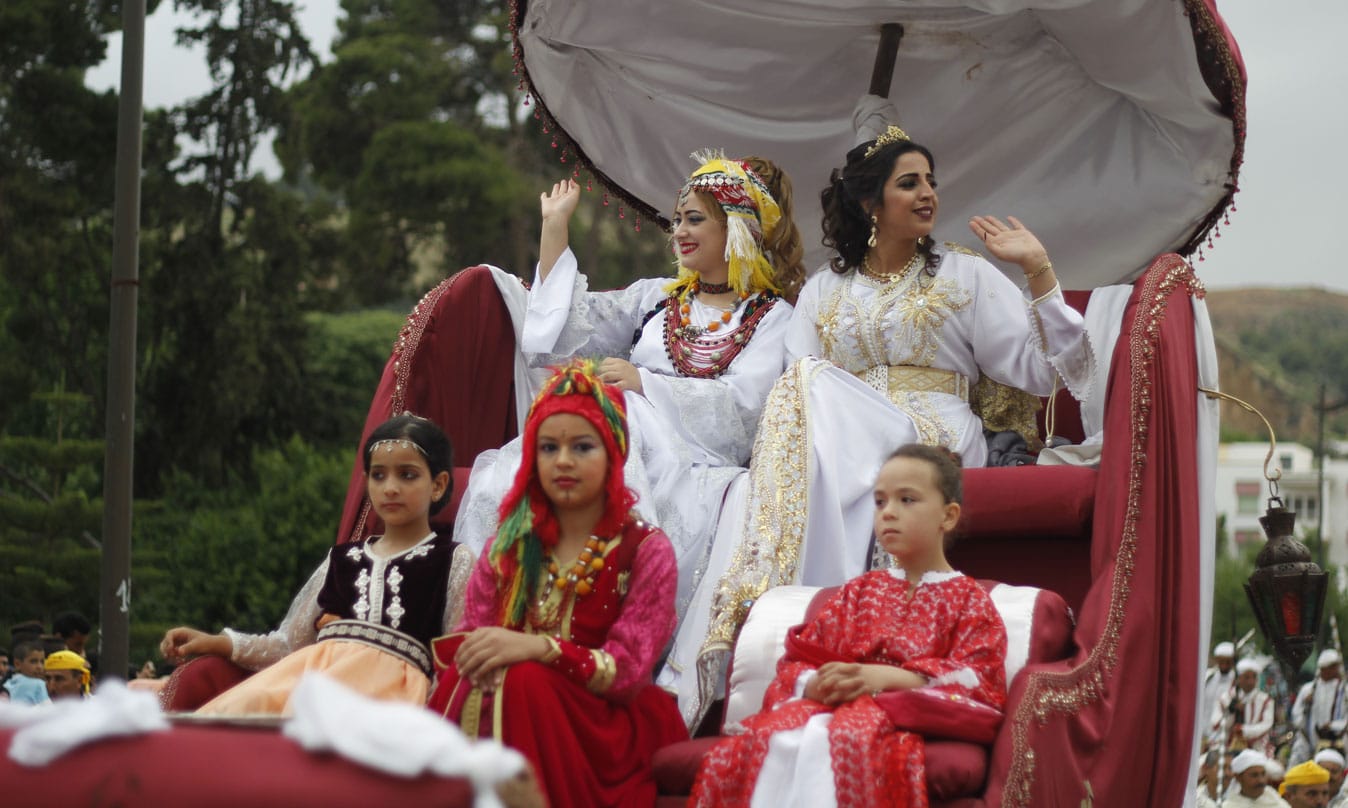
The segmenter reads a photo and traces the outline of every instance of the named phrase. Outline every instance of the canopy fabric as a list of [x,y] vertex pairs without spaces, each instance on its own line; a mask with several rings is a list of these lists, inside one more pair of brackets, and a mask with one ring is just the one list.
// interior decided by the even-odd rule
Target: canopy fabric
[[807,240],[807,263],[816,267],[828,257],[818,238],[818,193],[854,142],[853,113],[867,89],[883,22],[904,25],[890,96],[905,130],[935,153],[941,201],[936,237],[969,243],[968,218],[972,214],[1016,215],[1042,237],[1067,286],[1082,288],[1131,281],[1161,252],[1195,250],[1230,202],[1243,148],[1245,75],[1239,52],[1210,0],[827,0],[733,0],[672,2],[644,0],[518,0],[515,11],[516,54],[529,87],[574,163],[585,163],[625,202],[650,217],[669,212],[695,149],[710,146],[769,158],[786,167],[796,187],[796,220]]

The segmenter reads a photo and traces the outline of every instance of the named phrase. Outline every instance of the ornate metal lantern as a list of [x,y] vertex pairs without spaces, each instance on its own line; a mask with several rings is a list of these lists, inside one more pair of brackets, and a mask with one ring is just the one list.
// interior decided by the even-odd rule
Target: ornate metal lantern
[[[1259,521],[1267,537],[1267,543],[1256,558],[1256,567],[1244,587],[1261,629],[1281,661],[1292,670],[1299,669],[1316,645],[1323,610],[1328,575],[1312,560],[1308,548],[1293,536],[1296,514],[1284,507],[1281,498],[1275,495],[1270,497],[1265,515]],[[1270,478],[1270,487],[1276,489],[1276,482]]]
[[1256,559],[1256,568],[1244,586],[1262,633],[1272,646],[1275,654],[1289,672],[1299,669],[1311,653],[1319,637],[1328,576],[1311,558],[1308,548],[1293,536],[1296,514],[1286,508],[1278,492],[1281,469],[1269,467],[1276,448],[1276,437],[1271,424],[1259,410],[1243,400],[1222,392],[1200,387],[1199,391],[1211,398],[1230,401],[1259,417],[1268,430],[1270,446],[1263,465],[1263,473],[1269,488],[1269,497],[1265,515],[1259,519],[1268,541]]

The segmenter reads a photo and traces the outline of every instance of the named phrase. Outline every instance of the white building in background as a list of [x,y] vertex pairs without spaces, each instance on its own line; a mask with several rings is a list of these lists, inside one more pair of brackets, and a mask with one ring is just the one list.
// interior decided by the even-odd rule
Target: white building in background
[[[1348,564],[1348,460],[1326,458],[1323,491],[1317,491],[1317,474],[1313,449],[1295,443],[1279,443],[1269,464],[1270,470],[1277,469],[1283,474],[1278,483],[1278,491],[1286,507],[1298,513],[1296,534],[1299,538],[1316,529],[1320,509],[1324,503],[1324,527],[1328,565],[1339,566]],[[1229,553],[1252,543],[1261,544],[1265,538],[1258,521],[1266,509],[1270,491],[1262,470],[1270,445],[1265,442],[1221,443],[1217,459],[1215,502],[1217,514],[1225,516]]]

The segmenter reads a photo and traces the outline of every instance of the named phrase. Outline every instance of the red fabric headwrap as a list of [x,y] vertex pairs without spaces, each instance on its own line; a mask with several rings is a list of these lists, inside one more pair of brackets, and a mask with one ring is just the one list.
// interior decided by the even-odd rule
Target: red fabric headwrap
[[550,381],[532,407],[523,438],[521,465],[499,511],[502,521],[514,510],[523,495],[528,494],[533,518],[534,531],[547,548],[555,545],[559,537],[557,520],[539,481],[537,471],[537,433],[542,422],[552,415],[566,413],[577,415],[588,421],[599,434],[609,458],[605,511],[595,530],[595,535],[612,536],[620,529],[638,498],[625,486],[624,469],[627,445],[625,409],[622,393],[617,388],[594,381],[617,413],[624,434],[617,438],[593,392],[573,392],[559,395],[545,392],[552,385]]

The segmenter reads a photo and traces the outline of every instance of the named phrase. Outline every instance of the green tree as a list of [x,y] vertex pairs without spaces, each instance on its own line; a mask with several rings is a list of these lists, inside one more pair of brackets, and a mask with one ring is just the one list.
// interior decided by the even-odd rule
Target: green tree
[[55,614],[69,609],[97,615],[101,516],[97,467],[103,456],[103,441],[68,437],[68,433],[82,432],[80,422],[87,418],[88,397],[58,389],[35,397],[47,416],[46,428],[41,436],[0,436],[0,626],[36,618],[46,625]]
[[135,528],[136,552],[156,559],[156,575],[138,581],[132,613],[132,659],[152,654],[158,638],[172,625],[187,624],[214,631],[226,625],[246,631],[268,631],[279,622],[292,598],[323,558],[334,539],[352,456],[349,449],[318,450],[297,436],[281,444],[256,450],[252,459],[253,479],[234,478],[225,486],[212,486],[181,472],[168,475],[160,510],[142,515]]

